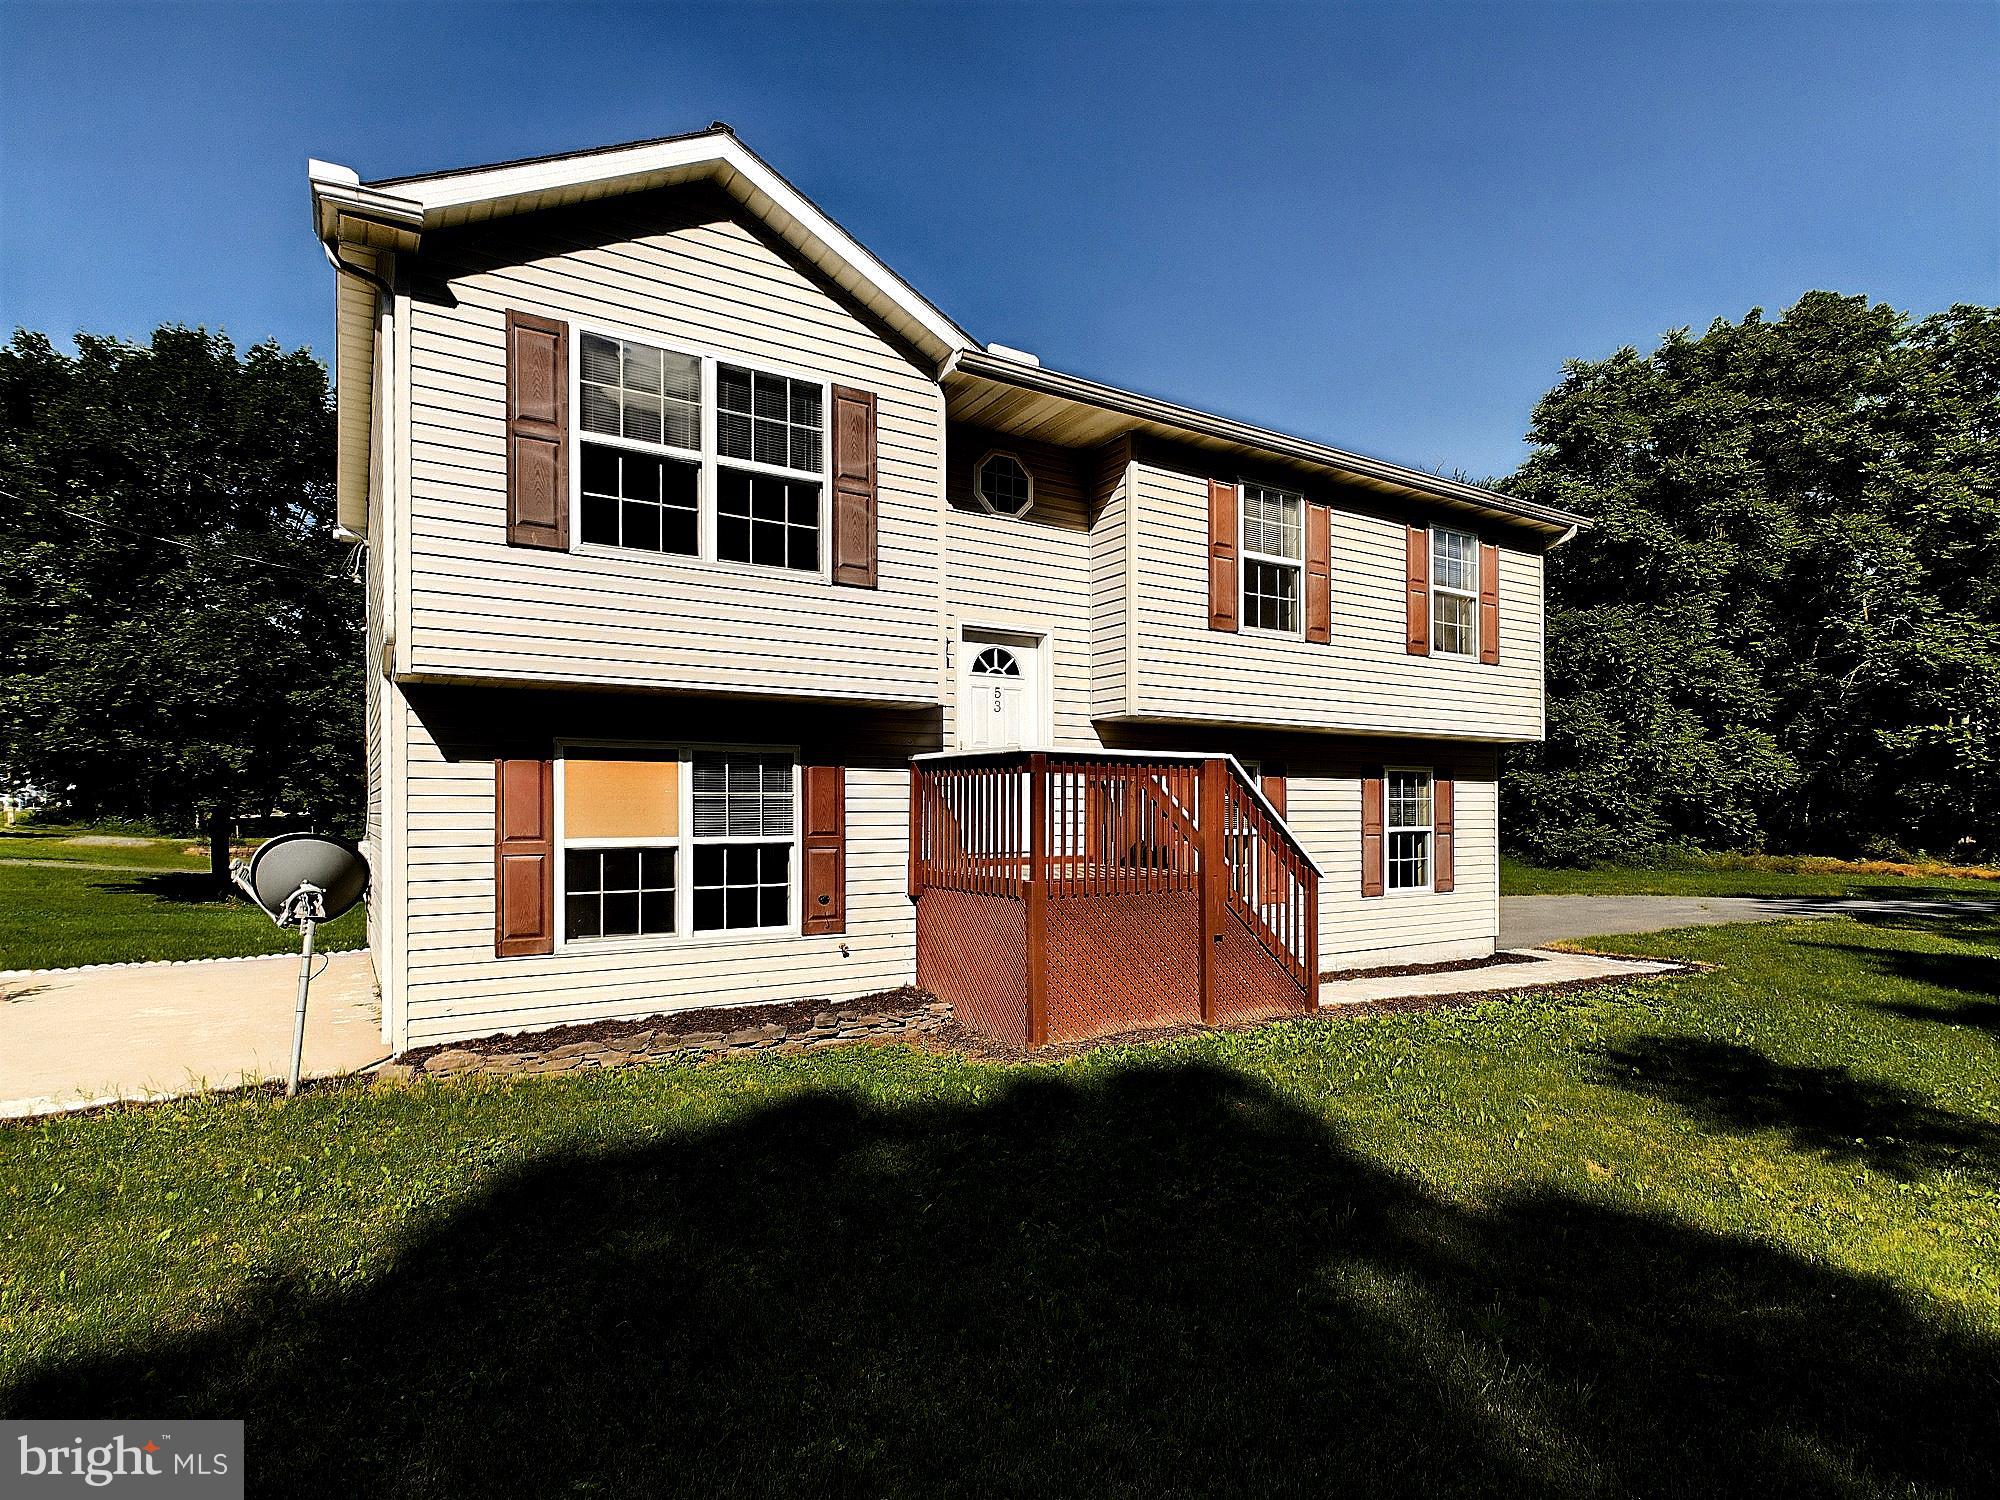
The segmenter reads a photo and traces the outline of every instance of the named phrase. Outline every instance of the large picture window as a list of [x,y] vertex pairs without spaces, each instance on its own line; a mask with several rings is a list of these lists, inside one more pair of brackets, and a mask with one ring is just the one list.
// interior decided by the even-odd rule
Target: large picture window
[[788,931],[793,928],[798,834],[795,758],[789,752],[736,749],[575,746],[564,751],[559,772],[563,931],[566,943],[739,931]]
[[1424,770],[1390,770],[1385,773],[1386,886],[1389,891],[1420,891],[1432,888],[1432,858],[1435,829],[1431,772]]
[[1304,502],[1301,495],[1262,485],[1246,483],[1242,486],[1242,621],[1247,628],[1298,635],[1301,630],[1301,588],[1303,568]]
[[1435,527],[1430,547],[1432,616],[1431,653],[1477,658],[1478,576],[1478,538],[1468,533]]
[[577,532],[582,544],[811,572],[820,568],[825,450],[824,387],[817,381],[755,369],[597,332],[583,331],[577,343]]

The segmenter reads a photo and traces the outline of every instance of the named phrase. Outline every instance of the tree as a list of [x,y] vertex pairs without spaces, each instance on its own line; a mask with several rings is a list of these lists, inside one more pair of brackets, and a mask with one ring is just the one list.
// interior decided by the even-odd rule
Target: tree
[[1509,757],[1508,840],[1526,854],[1556,860],[1646,856],[1669,842],[1733,848],[2000,847],[1994,735],[2000,732],[2000,310],[1960,306],[1912,325],[1902,313],[1863,298],[1813,291],[1774,323],[1754,310],[1739,323],[1718,320],[1699,339],[1676,330],[1648,357],[1628,348],[1601,362],[1574,362],[1533,413],[1531,459],[1503,488],[1592,516],[1596,526],[1554,557],[1549,576],[1549,740]]
[[324,368],[307,352],[261,343],[240,357],[224,335],[169,325],[145,346],[79,333],[73,357],[39,334],[18,330],[0,359],[0,595],[0,778],[52,791],[79,817],[117,816],[224,834],[239,812],[301,811],[323,826],[350,826],[359,802],[361,738],[361,587],[349,579],[333,528],[333,420]]

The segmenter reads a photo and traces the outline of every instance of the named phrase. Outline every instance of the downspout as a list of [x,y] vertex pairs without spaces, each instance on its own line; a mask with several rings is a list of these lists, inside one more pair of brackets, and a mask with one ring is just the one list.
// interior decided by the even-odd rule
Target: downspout
[[343,272],[356,277],[369,284],[393,303],[396,294],[393,286],[377,274],[346,262],[340,258],[332,244],[322,239],[322,250],[329,262],[337,272]]

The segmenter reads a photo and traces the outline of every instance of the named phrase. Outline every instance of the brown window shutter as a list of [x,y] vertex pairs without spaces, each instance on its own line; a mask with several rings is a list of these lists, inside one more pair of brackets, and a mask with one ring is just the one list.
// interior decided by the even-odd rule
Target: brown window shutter
[[810,765],[803,768],[803,901],[801,932],[808,935],[835,934],[845,932],[845,768],[838,765]]
[[1407,650],[1409,654],[1429,655],[1430,600],[1429,595],[1429,528],[1412,525],[1407,527],[1406,576],[1407,601],[1406,606]]
[[554,833],[553,762],[545,759],[495,759],[495,817],[496,955],[502,957],[552,953],[554,926]]
[[508,426],[507,447],[508,540],[510,545],[566,550],[568,546],[568,443],[567,420],[568,356],[567,325],[553,320],[509,309],[506,318]]
[[1305,639],[1312,643],[1328,643],[1331,636],[1331,508],[1325,504],[1309,503],[1306,507],[1305,561]]
[[1454,782],[1448,778],[1434,777],[1433,784],[1434,852],[1433,889],[1440,893],[1453,891],[1455,883]]
[[875,589],[878,583],[877,564],[878,500],[876,397],[872,392],[837,386],[832,389],[832,459],[833,481],[831,554],[834,584]]
[[1210,629],[1234,632],[1239,629],[1240,589],[1238,541],[1238,515],[1239,491],[1235,485],[1212,479],[1209,483],[1209,522],[1210,544],[1209,581]]
[[1499,662],[1499,593],[1498,572],[1499,550],[1496,544],[1482,543],[1479,552],[1479,606],[1478,625],[1481,662],[1490,664]]
[[1380,775],[1364,777],[1361,782],[1362,802],[1361,825],[1361,884],[1363,897],[1381,897],[1385,888],[1385,840],[1384,836],[1385,796],[1384,779]]

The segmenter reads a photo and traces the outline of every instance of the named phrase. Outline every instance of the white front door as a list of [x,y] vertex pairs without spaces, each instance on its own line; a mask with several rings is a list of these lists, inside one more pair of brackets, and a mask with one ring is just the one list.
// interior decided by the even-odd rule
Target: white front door
[[1011,646],[967,642],[965,648],[972,658],[968,666],[966,690],[961,698],[963,748],[976,750],[1018,747],[1027,742],[1028,679],[1022,653]]
[[972,640],[962,642],[964,665],[961,676],[958,735],[961,750],[1015,749],[1037,743],[1038,653],[1033,647]]

